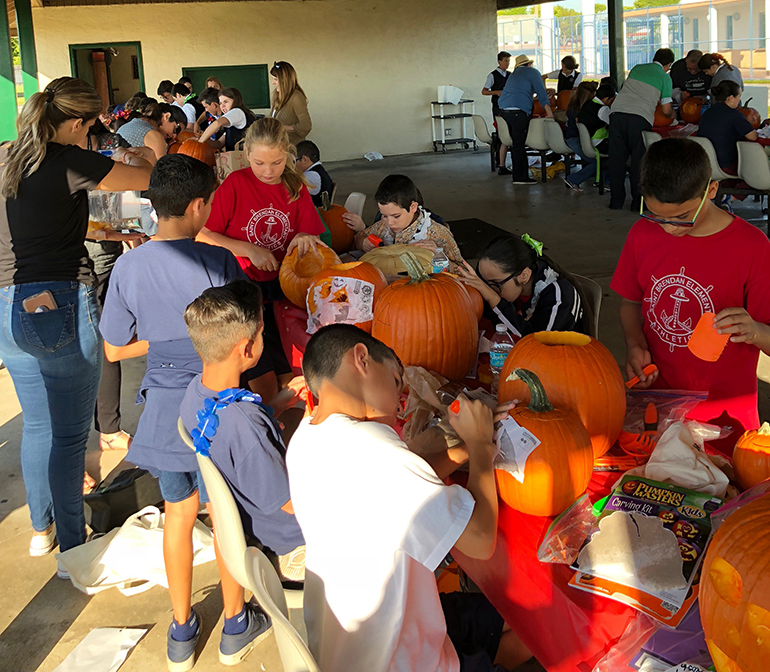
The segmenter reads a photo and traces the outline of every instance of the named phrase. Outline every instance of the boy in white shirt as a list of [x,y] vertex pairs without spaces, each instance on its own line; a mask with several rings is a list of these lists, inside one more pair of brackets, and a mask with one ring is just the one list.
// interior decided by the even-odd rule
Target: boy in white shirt
[[[295,513],[306,540],[305,616],[310,648],[323,672],[501,672],[530,658],[530,654],[483,595],[459,593],[439,596],[433,573],[452,547],[473,558],[490,558],[496,543],[498,505],[494,473],[493,414],[485,405],[460,397],[460,411],[449,420],[465,444],[459,448],[430,455],[430,463],[410,451],[393,429],[403,385],[403,368],[392,349],[351,325],[332,325],[319,330],[309,341],[303,360],[303,370],[309,390],[320,400],[313,416],[303,421],[294,435],[286,459]],[[467,488],[445,485],[441,481],[469,456],[470,470]]]
[[183,84],[178,83],[173,86],[172,93],[174,100],[173,104],[181,108],[184,112],[188,121],[186,130],[193,131],[197,116],[195,108],[191,103],[185,101],[190,95],[189,89]]

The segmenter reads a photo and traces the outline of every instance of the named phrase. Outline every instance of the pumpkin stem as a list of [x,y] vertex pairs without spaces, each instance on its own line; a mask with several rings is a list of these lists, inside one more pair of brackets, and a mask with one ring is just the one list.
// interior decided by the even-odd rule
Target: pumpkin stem
[[329,211],[331,208],[330,198],[328,192],[324,191],[322,193],[321,191],[322,209],[325,211]]
[[766,436],[770,436],[770,424],[767,422],[763,422],[763,423],[757,432],[759,435]]
[[748,109],[749,103],[754,99],[752,98],[747,99],[743,105],[744,109]]
[[531,400],[528,409],[538,413],[543,413],[554,410],[554,408],[549,401],[543,386],[539,378],[534,372],[521,368],[516,368],[505,380],[510,381],[521,380],[526,384],[530,392]]
[[410,277],[410,284],[422,282],[430,277],[426,272],[415,255],[411,252],[408,251],[398,255],[404,265]]

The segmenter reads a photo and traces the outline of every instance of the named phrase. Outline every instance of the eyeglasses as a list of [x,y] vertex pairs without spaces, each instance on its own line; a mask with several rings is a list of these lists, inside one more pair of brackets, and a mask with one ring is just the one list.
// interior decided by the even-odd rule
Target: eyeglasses
[[501,281],[493,281],[484,279],[479,270],[478,265],[476,269],[477,276],[491,288],[498,293],[500,293],[503,285],[516,277],[517,275],[516,273],[512,273]]
[[692,220],[690,221],[677,221],[660,218],[650,215],[644,213],[644,198],[641,199],[640,212],[641,217],[651,222],[663,225],[669,225],[677,227],[689,228],[693,227],[707,199],[711,181],[709,181],[700,204]]

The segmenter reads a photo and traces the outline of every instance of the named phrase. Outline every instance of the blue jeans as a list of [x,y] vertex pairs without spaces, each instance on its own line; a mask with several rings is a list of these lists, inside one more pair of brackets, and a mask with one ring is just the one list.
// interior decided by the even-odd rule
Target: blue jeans
[[567,176],[567,180],[572,184],[578,186],[596,174],[596,155],[590,156],[584,153],[579,138],[568,138],[565,143],[586,162],[585,166],[577,172]]
[[[83,505],[83,485],[86,443],[90,430],[101,373],[102,343],[98,330],[98,310],[95,288],[71,281],[52,281],[0,287],[0,355],[12,378],[23,413],[23,431],[21,449],[21,461],[32,525],[36,531],[45,531],[55,519],[60,550],[64,551],[85,542],[85,521]],[[33,313],[24,312],[22,301],[45,290],[50,291],[57,306],[55,310]]]

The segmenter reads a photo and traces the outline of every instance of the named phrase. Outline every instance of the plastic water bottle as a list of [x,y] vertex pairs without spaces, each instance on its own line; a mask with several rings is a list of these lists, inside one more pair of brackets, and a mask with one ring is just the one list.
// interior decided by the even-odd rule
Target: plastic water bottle
[[438,273],[447,271],[449,267],[449,260],[442,248],[437,248],[432,259],[432,273]]
[[496,332],[492,339],[492,343],[490,351],[490,367],[492,374],[492,379],[491,390],[494,395],[497,395],[499,383],[499,377],[508,354],[515,345],[505,325],[501,323],[496,325]]

